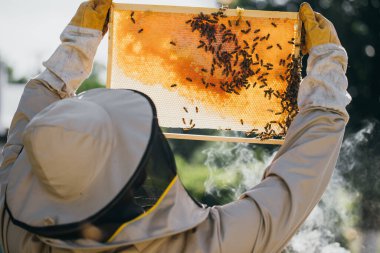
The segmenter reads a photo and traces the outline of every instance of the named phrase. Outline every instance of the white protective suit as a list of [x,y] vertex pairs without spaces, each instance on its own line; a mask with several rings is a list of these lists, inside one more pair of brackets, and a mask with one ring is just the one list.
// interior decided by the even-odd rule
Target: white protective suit
[[[103,243],[85,239],[68,241],[45,238],[31,233],[13,224],[7,211],[1,208],[1,239],[5,252],[30,252],[34,253],[53,252],[139,252],[149,253],[158,252],[172,253],[251,252],[264,253],[280,252],[321,198],[335,167],[348,117],[345,107],[350,101],[345,73],[347,65],[347,55],[343,47],[333,44],[323,44],[312,48],[308,61],[307,76],[301,83],[298,100],[300,111],[289,129],[285,142],[266,171],[262,182],[248,191],[238,200],[227,205],[204,208],[197,206],[187,194],[180,181],[176,180],[156,209],[141,219],[121,227],[109,242]],[[61,36],[62,44],[45,64],[46,71],[28,82],[11,126],[8,141],[3,151],[4,160],[1,164],[0,176],[1,190],[1,204],[4,208],[4,199],[9,178],[18,178],[15,172],[26,166],[30,166],[24,154],[22,136],[25,128],[29,121],[44,108],[57,101],[72,96],[77,88],[90,72],[95,51],[102,37],[102,32],[90,29],[68,26]]]

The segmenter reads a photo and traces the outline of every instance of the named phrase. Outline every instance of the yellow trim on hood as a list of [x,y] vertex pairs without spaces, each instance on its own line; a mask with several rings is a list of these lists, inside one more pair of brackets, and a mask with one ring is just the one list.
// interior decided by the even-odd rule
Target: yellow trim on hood
[[110,238],[107,242],[112,242],[123,229],[128,225],[138,220],[139,220],[148,215],[156,209],[160,204],[165,197],[176,182],[178,178],[176,175],[168,186],[155,204],[154,204],[152,208],[151,208],[146,212],[145,212],[132,220],[125,223],[120,226],[116,231]]

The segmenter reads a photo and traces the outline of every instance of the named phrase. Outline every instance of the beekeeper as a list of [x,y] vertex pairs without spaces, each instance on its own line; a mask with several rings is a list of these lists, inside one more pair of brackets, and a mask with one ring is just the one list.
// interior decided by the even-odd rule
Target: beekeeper
[[314,12],[308,4],[301,5],[300,16],[306,29],[306,42],[304,50],[309,53],[307,76],[301,83],[298,100],[300,111],[291,125],[284,143],[266,171],[262,182],[245,193],[239,200],[223,206],[205,207],[197,203],[190,197],[177,177],[175,161],[171,150],[158,125],[155,107],[150,98],[136,91],[100,89],[89,91],[78,96],[73,96],[76,90],[91,71],[95,52],[106,31],[107,21],[111,0],[93,0],[82,4],[74,18],[61,35],[62,43],[48,61],[44,63],[46,70],[27,84],[11,126],[8,141],[3,151],[4,160],[1,165],[1,236],[4,252],[18,253],[23,252],[146,252],[185,253],[204,252],[280,252],[321,198],[335,166],[348,117],[345,107],[350,101],[345,73],[347,65],[347,55],[339,40],[332,24],[320,14]]

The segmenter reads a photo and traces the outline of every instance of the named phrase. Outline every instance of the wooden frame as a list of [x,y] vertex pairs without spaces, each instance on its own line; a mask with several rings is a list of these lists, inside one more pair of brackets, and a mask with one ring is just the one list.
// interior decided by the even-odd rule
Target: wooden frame
[[[155,5],[127,4],[113,3],[111,10],[109,25],[109,45],[113,45],[113,30],[114,10],[146,11],[177,13],[199,14],[201,12],[208,14],[215,12],[216,8],[190,7],[175,6]],[[190,134],[186,134],[164,133],[167,139],[197,140],[202,141],[213,141],[234,142],[249,143],[264,144],[281,145],[284,141],[284,139],[275,139],[261,140],[257,138],[228,137],[220,136],[196,135]],[[299,18],[298,12],[289,12],[267,11],[245,10],[229,9],[225,11],[227,16],[237,16],[241,15],[247,17],[270,18],[281,18],[298,19],[299,23],[298,32],[295,37],[295,43],[300,43],[301,39],[301,29],[302,23]],[[107,88],[110,88],[111,83],[112,63],[113,53],[112,46],[109,46],[108,53],[107,83]],[[299,57],[299,51],[294,56]]]

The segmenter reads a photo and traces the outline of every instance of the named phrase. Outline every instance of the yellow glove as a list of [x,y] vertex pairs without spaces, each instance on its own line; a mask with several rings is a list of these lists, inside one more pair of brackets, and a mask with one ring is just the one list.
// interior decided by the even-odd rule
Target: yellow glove
[[92,1],[83,2],[80,6],[72,20],[71,19],[70,25],[86,28],[94,29],[102,31],[103,35],[107,32],[108,26],[108,13],[112,3],[112,0],[90,0]]
[[304,25],[306,33],[305,40],[305,44],[302,49],[304,55],[305,54],[309,53],[312,48],[316,46],[329,43],[333,43],[338,45],[342,45],[341,44],[335,29],[333,25],[330,21],[320,14],[313,11],[311,7],[308,3],[303,3],[300,8],[300,17]]

